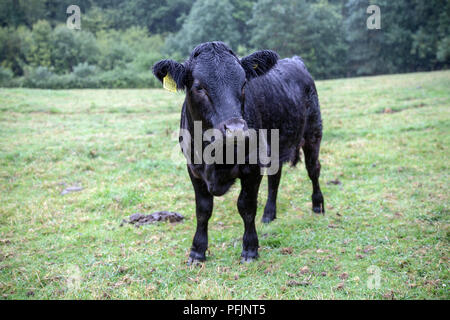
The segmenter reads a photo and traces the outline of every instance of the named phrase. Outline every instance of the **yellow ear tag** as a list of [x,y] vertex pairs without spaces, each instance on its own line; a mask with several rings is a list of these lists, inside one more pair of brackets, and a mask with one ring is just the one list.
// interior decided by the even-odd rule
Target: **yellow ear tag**
[[177,86],[175,82],[169,74],[169,72],[163,79],[163,88],[169,91],[173,92],[177,92]]
[[254,64],[253,67],[253,69],[257,69],[258,68],[258,64]]

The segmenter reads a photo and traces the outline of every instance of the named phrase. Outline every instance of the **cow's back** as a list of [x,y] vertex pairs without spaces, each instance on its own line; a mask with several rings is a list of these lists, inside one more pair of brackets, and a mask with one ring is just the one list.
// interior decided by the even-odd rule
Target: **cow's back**
[[254,79],[249,82],[246,89],[245,118],[251,128],[279,129],[279,134],[280,140],[279,147],[280,161],[284,162],[292,159],[292,155],[297,151],[303,136],[310,108],[318,108],[318,104],[313,102],[312,100],[318,101],[314,82],[303,62],[299,57],[295,57],[281,60],[265,75]]

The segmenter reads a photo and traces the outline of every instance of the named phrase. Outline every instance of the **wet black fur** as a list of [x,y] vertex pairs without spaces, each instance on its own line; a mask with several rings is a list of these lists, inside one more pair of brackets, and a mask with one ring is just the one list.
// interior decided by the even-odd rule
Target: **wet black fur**
[[[180,128],[188,129],[193,137],[193,120],[202,121],[203,130],[214,127],[230,118],[242,118],[247,122],[248,128],[259,129],[279,129],[280,145],[280,163],[290,162],[293,166],[300,160],[300,148],[303,149],[306,167],[313,186],[312,202],[314,213],[325,213],[323,197],[319,187],[320,163],[318,159],[322,133],[322,123],[318,98],[315,84],[300,57],[280,60],[275,52],[267,50],[259,51],[241,59],[236,56],[231,49],[221,42],[208,42],[196,47],[187,61],[181,64],[171,60],[164,60],[154,64],[153,73],[161,81],[168,72],[176,82],[178,89],[187,91],[181,114]],[[254,222],[256,214],[257,196],[262,176],[259,165],[222,165],[190,164],[187,169],[195,191],[197,228],[190,254],[190,262],[204,261],[208,242],[207,237],[207,225],[213,209],[213,197],[225,194],[238,177],[241,181],[241,191],[237,205],[245,227],[242,256],[243,261],[250,261],[258,256],[258,240]],[[276,218],[276,198],[281,175],[281,166],[277,174],[268,176],[269,193],[263,216],[263,222],[270,222]],[[194,147],[181,143],[183,149]]]

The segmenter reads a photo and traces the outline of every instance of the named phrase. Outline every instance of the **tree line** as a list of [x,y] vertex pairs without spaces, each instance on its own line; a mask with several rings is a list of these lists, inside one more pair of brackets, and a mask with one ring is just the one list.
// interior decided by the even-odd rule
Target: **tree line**
[[[237,54],[242,56],[259,49],[271,49],[277,51],[281,57],[302,56],[314,78],[319,79],[446,69],[450,64],[450,2],[446,0],[376,0],[184,0],[77,0],[81,13],[81,30],[72,30],[65,25],[68,15],[65,9],[75,1],[59,0],[0,0],[0,85],[52,88],[143,87],[154,87],[159,85],[150,73],[151,66],[158,60],[169,57],[179,61],[183,61],[197,44],[207,41],[220,40],[230,45]],[[368,29],[367,20],[372,14],[366,10],[373,3],[380,8],[381,29]]]

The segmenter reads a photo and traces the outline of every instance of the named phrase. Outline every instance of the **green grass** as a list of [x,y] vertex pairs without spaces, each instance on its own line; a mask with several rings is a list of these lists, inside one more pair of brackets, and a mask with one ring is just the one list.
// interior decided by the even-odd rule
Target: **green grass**
[[[200,267],[187,267],[186,262],[195,228],[194,195],[185,166],[169,159],[174,150],[180,155],[176,137],[183,95],[159,90],[63,90],[0,89],[0,297],[4,299],[190,299],[414,299],[449,299],[449,213],[450,71],[326,81],[317,82],[324,122],[324,136],[321,152],[322,173],[321,182],[327,213],[323,217],[311,213],[311,186],[303,163],[283,171],[278,201],[278,219],[265,226],[260,221],[267,193],[267,179],[263,180],[259,197],[257,229],[260,241],[260,260],[247,266],[239,264],[243,224],[236,208],[238,183],[223,197],[215,199],[215,207],[210,224],[208,261]],[[178,211],[186,217],[183,223],[173,225],[166,223],[136,228],[130,225],[119,227],[121,220],[136,212],[149,213],[160,210]],[[81,184],[83,191],[60,195],[63,188]],[[376,288],[367,285],[370,278],[379,276],[380,282]],[[339,178],[341,185],[326,183]],[[380,273],[370,273],[375,267]]]

